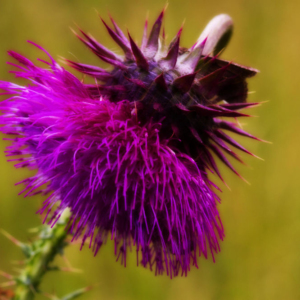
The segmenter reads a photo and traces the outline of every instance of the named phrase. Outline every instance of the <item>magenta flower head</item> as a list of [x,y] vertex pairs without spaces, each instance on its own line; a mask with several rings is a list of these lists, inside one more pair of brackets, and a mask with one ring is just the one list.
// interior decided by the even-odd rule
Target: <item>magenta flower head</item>
[[224,132],[228,131],[254,139],[258,139],[239,128],[237,123],[220,117],[236,118],[249,116],[239,111],[258,103],[246,103],[247,91],[246,78],[256,75],[256,70],[219,59],[219,55],[227,43],[232,31],[232,20],[226,15],[219,15],[210,22],[194,46],[188,49],[179,46],[182,27],[170,44],[166,47],[164,33],[159,37],[164,11],[162,11],[148,35],[146,22],[142,43],[139,47],[130,35],[126,36],[112,19],[113,29],[102,20],[109,34],[125,54],[120,56],[101,45],[94,38],[80,30],[79,38],[91,51],[112,68],[106,69],[67,60],[68,64],[77,70],[94,78],[95,84],[86,84],[64,69],[50,56],[43,69],[16,52],[10,51],[9,55],[17,61],[15,75],[26,79],[30,82],[26,87],[7,82],[0,82],[0,88],[12,96],[0,103],[2,131],[11,142],[6,151],[17,168],[25,167],[38,170],[36,175],[23,181],[26,187],[22,192],[25,197],[41,193],[47,196],[40,213],[52,214],[49,223],[54,224],[64,209],[69,208],[72,214],[70,232],[75,239],[81,236],[83,245],[88,238],[95,255],[108,237],[115,242],[115,254],[125,266],[128,250],[135,246],[137,254],[137,263],[154,270],[156,274],[166,273],[171,277],[187,273],[192,265],[198,267],[198,256],[212,256],[220,250],[219,241],[223,239],[224,233],[217,207],[219,199],[215,193],[216,186],[208,179],[208,172],[215,173],[222,178],[212,153],[238,175],[225,154],[241,161],[233,148],[252,154]]

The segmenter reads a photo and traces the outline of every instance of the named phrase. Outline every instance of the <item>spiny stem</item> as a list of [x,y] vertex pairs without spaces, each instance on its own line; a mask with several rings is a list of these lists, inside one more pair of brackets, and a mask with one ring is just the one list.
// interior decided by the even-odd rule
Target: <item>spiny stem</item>
[[62,250],[68,243],[66,242],[67,232],[66,227],[68,223],[70,215],[70,211],[66,210],[65,211],[52,229],[51,227],[44,225],[40,231],[39,238],[31,244],[26,245],[27,247],[23,251],[26,257],[27,257],[24,268],[19,276],[15,278],[16,286],[14,300],[34,300],[35,294],[39,292],[39,285],[44,274],[51,269],[49,265],[54,259],[57,254],[62,254]]

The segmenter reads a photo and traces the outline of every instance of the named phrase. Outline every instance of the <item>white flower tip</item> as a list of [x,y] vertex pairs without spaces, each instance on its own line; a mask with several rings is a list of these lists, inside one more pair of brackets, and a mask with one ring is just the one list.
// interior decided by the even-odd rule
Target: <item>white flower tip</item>
[[233,28],[233,21],[229,15],[225,14],[221,14],[214,17],[207,25],[201,34],[197,41],[196,47],[199,45],[207,38],[202,54],[203,55],[208,55],[210,54],[215,55],[221,51],[225,47],[229,41],[232,34]]

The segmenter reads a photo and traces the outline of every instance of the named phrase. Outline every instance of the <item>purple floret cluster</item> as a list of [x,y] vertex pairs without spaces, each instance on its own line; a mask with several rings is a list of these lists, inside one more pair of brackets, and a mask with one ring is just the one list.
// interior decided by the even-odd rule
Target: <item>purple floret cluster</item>
[[[182,28],[169,46],[158,42],[164,12],[161,12],[148,37],[146,21],[142,46],[138,47],[129,34],[126,38],[113,19],[114,30],[103,21],[110,35],[125,53],[123,58],[98,43],[95,39],[81,31],[80,40],[101,59],[112,66],[111,70],[67,60],[68,64],[77,70],[94,78],[96,84],[86,84],[59,65],[46,51],[36,45],[48,55],[48,61],[41,61],[45,66],[38,66],[16,52],[9,51],[10,56],[17,60],[15,75],[26,79],[31,83],[23,86],[8,82],[0,82],[0,88],[12,96],[0,103],[2,131],[11,142],[5,151],[10,161],[14,161],[17,168],[27,168],[37,170],[35,175],[22,181],[26,188],[21,192],[26,197],[41,193],[46,198],[39,213],[45,213],[49,223],[53,225],[67,207],[71,210],[70,232],[74,239],[82,238],[82,247],[87,239],[95,255],[109,237],[115,244],[115,254],[125,266],[127,253],[134,245],[137,253],[137,263],[152,270],[157,274],[167,273],[170,277],[187,274],[191,266],[198,266],[197,258],[202,255],[206,257],[220,251],[219,240],[223,240],[224,232],[217,208],[218,198],[214,190],[218,188],[209,180],[207,170],[216,173],[223,181],[212,153],[237,174],[225,154],[242,161],[231,147],[252,154],[223,131],[227,130],[243,136],[258,139],[238,127],[237,123],[228,121],[219,117],[246,117],[240,110],[258,104],[246,102],[247,92],[246,78],[254,75],[256,70],[220,60],[216,48],[209,38],[201,39],[190,49],[180,48],[179,43]],[[228,19],[225,15],[228,29]]]

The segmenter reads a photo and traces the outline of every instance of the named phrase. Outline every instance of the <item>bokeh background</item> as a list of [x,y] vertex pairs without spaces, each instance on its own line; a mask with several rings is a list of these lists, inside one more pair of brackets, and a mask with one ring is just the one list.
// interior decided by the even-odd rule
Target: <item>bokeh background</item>
[[[61,296],[77,288],[93,284],[98,284],[92,291],[82,297],[83,300],[108,299],[191,299],[240,299],[300,299],[300,218],[299,183],[300,123],[299,78],[300,62],[299,58],[300,46],[299,32],[300,28],[300,1],[264,0],[218,0],[210,1],[188,0],[169,0],[165,23],[168,41],[173,37],[185,19],[182,45],[189,47],[193,44],[208,21],[216,14],[229,13],[235,21],[235,31],[229,47],[223,54],[223,58],[254,67],[262,72],[249,81],[250,91],[256,91],[248,97],[253,101],[270,101],[251,111],[257,118],[243,120],[245,129],[254,134],[273,143],[267,144],[239,139],[251,150],[266,161],[245,157],[246,162],[252,167],[236,166],[251,185],[247,185],[228,170],[221,168],[231,191],[222,185],[222,202],[219,206],[227,237],[221,244],[222,252],[217,255],[215,264],[210,260],[201,259],[199,270],[193,268],[188,277],[179,277],[172,280],[165,276],[156,277],[148,270],[136,267],[134,251],[130,256],[127,269],[116,263],[111,243],[102,248],[96,259],[87,248],[80,252],[78,243],[67,248],[66,255],[73,266],[82,270],[83,274],[49,273],[43,281],[42,290],[49,292],[54,292]],[[129,28],[133,37],[140,42],[145,15],[149,12],[150,25],[166,2],[159,0],[8,0],[0,0],[0,79],[5,80],[15,80],[8,71],[6,50],[17,50],[33,59],[42,55],[37,49],[26,43],[27,38],[45,47],[55,57],[77,58],[82,62],[98,64],[98,60],[74,37],[69,28],[78,24],[111,48],[117,48],[109,38],[98,18],[96,10],[107,20],[109,11],[123,29]],[[42,199],[24,199],[16,195],[22,189],[13,185],[29,174],[24,170],[14,170],[13,165],[5,162],[3,151],[6,144],[1,140],[0,146],[0,226],[19,239],[26,241],[32,235],[26,230],[40,224],[40,217],[35,214]],[[11,271],[16,267],[10,263],[22,259],[21,251],[4,237],[0,235],[0,270]],[[63,260],[58,258],[57,263],[63,265]],[[41,295],[35,299],[47,299]]]

